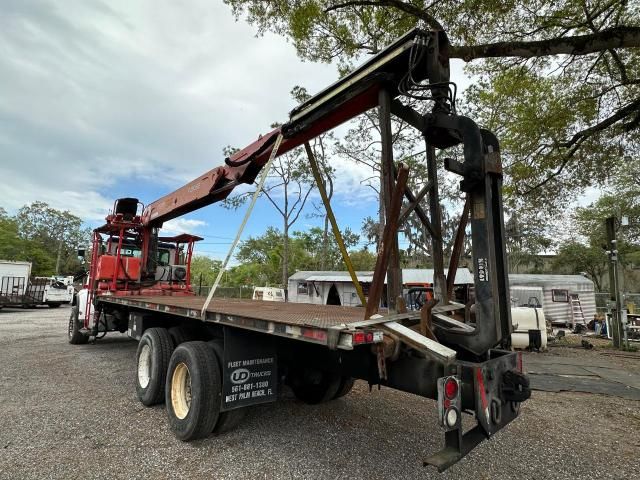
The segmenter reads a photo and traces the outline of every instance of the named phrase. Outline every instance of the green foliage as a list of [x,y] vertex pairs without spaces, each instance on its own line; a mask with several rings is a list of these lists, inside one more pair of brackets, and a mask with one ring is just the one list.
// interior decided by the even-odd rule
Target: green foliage
[[[630,291],[636,291],[640,286],[631,270],[640,264],[640,198],[638,194],[638,185],[633,179],[635,175],[630,175],[626,180],[622,179],[612,186],[612,192],[604,194],[596,201],[585,207],[576,208],[573,218],[574,227],[578,236],[562,244],[559,250],[554,266],[557,270],[568,273],[586,272],[600,290],[604,287],[605,275],[608,271],[607,244],[605,221],[608,217],[615,217],[618,258],[627,279],[625,288]],[[621,220],[623,216],[628,218],[628,226],[622,226]]]
[[[281,231],[270,226],[263,235],[252,237],[242,242],[238,249],[236,256],[241,265],[230,268],[224,278],[223,285],[228,286],[282,286],[282,270],[284,237]],[[324,261],[327,269],[334,270],[345,270],[338,247],[332,235],[328,244],[328,252],[326,258],[322,246],[323,230],[317,226],[305,232],[294,232],[289,241],[288,253],[290,273],[301,270],[318,270]],[[351,251],[351,255],[357,269],[372,270],[376,256],[366,251]],[[359,236],[347,229],[342,233],[347,248],[355,246],[359,240]]]
[[[285,36],[292,42],[301,58],[313,61],[337,61],[343,73],[348,65],[374,53],[413,27],[444,29],[450,38],[452,57],[472,61],[467,69],[479,79],[458,104],[481,124],[495,130],[502,144],[502,154],[506,177],[505,193],[512,207],[521,207],[515,200],[524,195],[529,206],[552,208],[579,194],[588,186],[601,186],[607,181],[625,174],[624,155],[638,155],[640,140],[640,48],[617,48],[614,34],[599,42],[582,39],[574,45],[574,52],[593,51],[588,54],[555,55],[551,48],[582,36],[595,36],[612,29],[630,30],[640,25],[637,2],[615,1],[608,2],[575,0],[473,1],[368,1],[304,0],[225,0],[237,18],[244,17],[262,33],[269,31]],[[355,134],[345,140],[355,148],[364,129],[356,127]],[[498,42],[491,50],[485,47]]]
[[63,275],[77,273],[81,266],[77,258],[77,246],[84,246],[89,242],[90,234],[89,230],[83,227],[81,219],[67,211],[62,211],[49,207],[45,202],[35,202],[24,206],[12,217],[8,215],[4,209],[0,209],[0,258],[5,260],[28,261],[32,263],[32,275],[37,276],[48,276],[56,273],[56,264],[59,264],[59,273]]
[[374,270],[377,258],[377,255],[367,249],[360,249],[362,250],[350,251],[350,258],[354,267],[355,271],[370,271]]
[[221,267],[222,262],[218,260],[214,260],[209,257],[202,255],[194,255],[191,262],[191,283],[195,286],[199,285],[210,286],[214,284],[217,275]]
[[521,267],[526,266],[535,271],[542,270],[542,261],[540,254],[550,249],[553,243],[546,230],[547,225],[542,214],[538,211],[529,210],[526,215],[521,215],[517,210],[507,210],[505,224],[506,247],[510,273],[521,273]]
[[607,257],[603,249],[598,246],[588,245],[574,241],[570,241],[563,244],[559,249],[555,260],[552,265],[554,272],[568,274],[580,274],[584,272],[594,283],[597,291],[601,291],[604,277],[607,272]]

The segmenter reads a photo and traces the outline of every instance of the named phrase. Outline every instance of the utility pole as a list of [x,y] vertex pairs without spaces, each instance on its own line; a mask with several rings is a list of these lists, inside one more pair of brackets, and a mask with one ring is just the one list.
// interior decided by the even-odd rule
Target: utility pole
[[620,348],[622,344],[622,301],[620,293],[618,267],[618,253],[615,226],[615,217],[607,217],[606,222],[607,246],[607,253],[609,257],[609,274],[610,300],[615,302],[615,310],[612,315],[611,327],[612,329],[613,344],[615,348]]

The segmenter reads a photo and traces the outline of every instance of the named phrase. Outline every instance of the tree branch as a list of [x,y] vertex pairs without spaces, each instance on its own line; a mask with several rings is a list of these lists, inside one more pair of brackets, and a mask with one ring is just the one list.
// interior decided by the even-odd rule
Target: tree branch
[[[559,167],[545,179],[525,191],[524,194],[526,195],[546,184],[554,178],[560,175],[582,143],[590,137],[597,133],[606,129],[624,118],[637,112],[640,108],[640,99],[638,99],[619,110],[614,114],[595,125],[574,134],[571,139],[554,145],[554,148],[568,148],[570,149],[565,155]],[[623,125],[623,130],[627,131],[629,123],[634,123],[634,119],[630,122]]]
[[354,0],[335,4],[325,9],[325,13],[352,6],[363,6],[386,7],[391,7],[413,16],[422,20],[432,28],[438,30],[444,30],[442,24],[426,11],[434,4],[422,9],[411,4],[398,0]]
[[459,58],[468,62],[475,59],[483,58],[510,57],[531,58],[563,54],[572,55],[585,55],[617,48],[625,48],[640,47],[640,27],[626,27],[622,26],[603,30],[592,34],[535,41],[510,41],[472,46],[451,46],[449,50],[450,58]]

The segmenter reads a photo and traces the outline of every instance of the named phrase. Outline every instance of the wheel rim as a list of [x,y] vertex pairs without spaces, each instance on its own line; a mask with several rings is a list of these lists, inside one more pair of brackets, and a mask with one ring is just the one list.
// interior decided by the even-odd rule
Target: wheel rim
[[142,388],[146,388],[149,384],[151,375],[151,347],[147,344],[143,344],[138,360],[138,380],[139,384]]
[[173,374],[171,384],[171,402],[174,413],[178,419],[183,419],[188,415],[191,403],[191,381],[189,369],[185,363],[179,363],[176,367]]

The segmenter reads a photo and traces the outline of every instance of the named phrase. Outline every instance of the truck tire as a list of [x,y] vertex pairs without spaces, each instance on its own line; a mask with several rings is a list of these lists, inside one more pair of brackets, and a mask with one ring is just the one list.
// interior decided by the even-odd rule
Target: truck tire
[[71,345],[76,345],[87,344],[89,337],[80,332],[79,318],[79,313],[78,306],[74,306],[71,310],[68,327],[68,340]]
[[170,359],[166,382],[166,409],[171,429],[177,438],[184,441],[196,440],[210,435],[219,417],[220,411],[222,386],[220,372],[220,367],[213,349],[206,342],[200,341],[182,343],[174,351]]
[[[225,411],[221,411],[213,431],[214,435],[220,435],[230,431],[237,427],[245,416],[246,412],[246,408],[239,408],[233,410]],[[224,343],[222,339],[216,339],[208,342],[208,343],[215,353],[220,369],[220,378],[223,379],[222,370],[224,359]],[[224,380],[221,380],[222,385]]]
[[332,399],[337,399],[342,397],[348,394],[352,389],[355,383],[355,379],[351,377],[345,376],[341,377],[340,385],[336,394]]
[[176,326],[168,329],[168,331],[173,340],[174,346],[178,347],[177,346],[185,342],[197,340],[197,338],[192,331],[182,326]]
[[145,406],[151,406],[162,402],[165,396],[164,391],[166,380],[167,370],[173,349],[173,342],[167,330],[163,328],[149,328],[144,333],[139,342],[136,355],[136,392],[139,399]]
[[342,377],[331,373],[314,370],[296,370],[291,373],[289,383],[296,397],[300,400],[308,404],[318,404],[327,402],[335,398],[339,392]]

